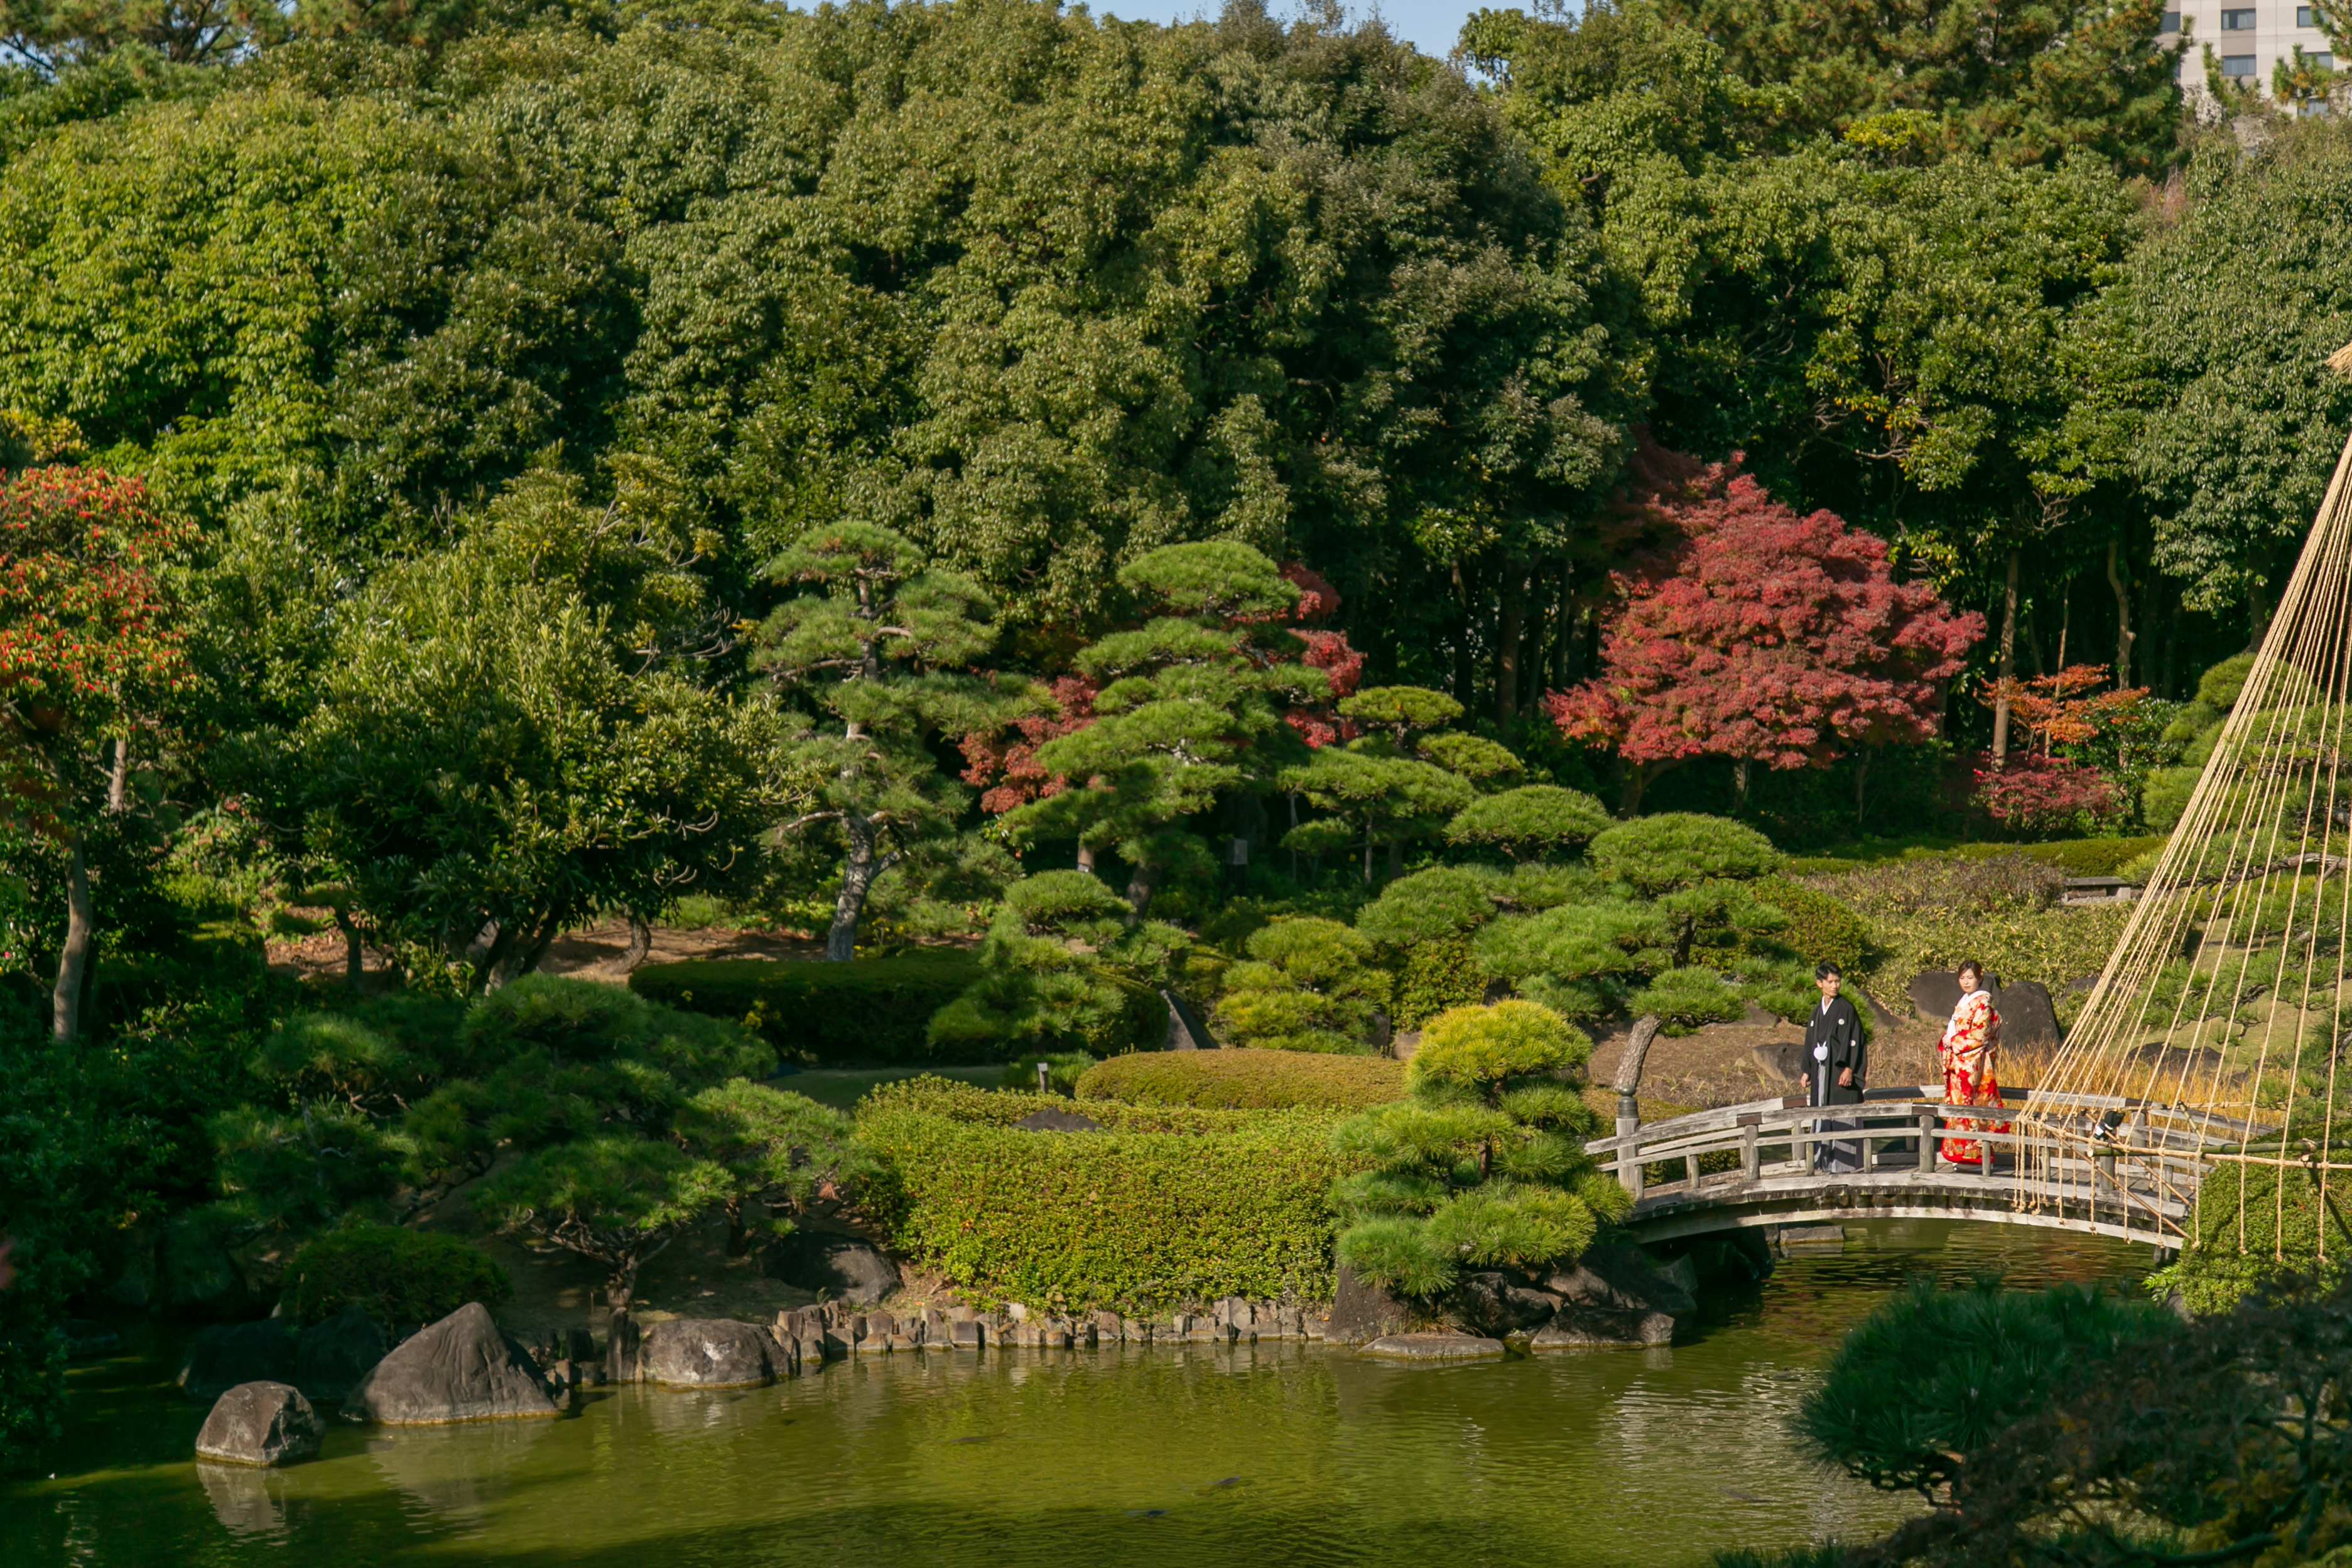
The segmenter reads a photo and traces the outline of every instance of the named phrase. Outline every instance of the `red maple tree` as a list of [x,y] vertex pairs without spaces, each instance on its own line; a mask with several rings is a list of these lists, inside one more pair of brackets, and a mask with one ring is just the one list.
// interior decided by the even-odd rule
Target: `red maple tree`
[[1778,768],[1827,765],[1848,748],[1928,739],[1937,731],[1945,680],[1961,668],[1967,649],[1984,633],[1981,615],[1951,611],[1927,583],[1894,581],[1885,541],[1823,510],[1802,516],[1770,498],[1754,478],[1737,471],[1736,462],[1702,468],[1651,501],[1647,510],[1671,526],[1668,547],[1614,576],[1623,603],[1605,627],[1602,674],[1571,691],[1547,694],[1546,707],[1565,736],[1612,744],[1630,765],[1627,809],[1658,773],[1695,756],[1727,756]]
[[93,913],[84,849],[87,830],[100,810],[120,809],[130,735],[191,679],[175,607],[159,569],[187,531],[155,513],[140,481],[93,469],[50,465],[0,476],[0,784],[34,828],[63,842],[68,853],[68,925],[54,998],[53,1033],[64,1040],[77,1033],[79,983],[93,936]]

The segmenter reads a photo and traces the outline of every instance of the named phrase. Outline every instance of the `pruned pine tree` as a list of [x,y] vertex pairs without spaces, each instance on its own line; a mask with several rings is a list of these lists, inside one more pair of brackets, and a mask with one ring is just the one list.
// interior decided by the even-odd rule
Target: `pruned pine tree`
[[[1390,877],[1402,874],[1406,846],[1441,834],[1448,820],[1472,804],[1480,779],[1507,776],[1519,765],[1507,749],[1472,736],[1424,734],[1462,716],[1462,705],[1443,693],[1407,685],[1360,690],[1338,704],[1339,715],[1367,732],[1344,744],[1319,747],[1308,760],[1284,771],[1280,782],[1328,815],[1292,830],[1283,841],[1290,848],[1317,853],[1360,846],[1363,882],[1372,882],[1375,850],[1386,846]],[[1447,764],[1457,761],[1473,773],[1468,777]]]
[[1450,1009],[1429,1023],[1408,1071],[1409,1098],[1363,1113],[1335,1129],[1333,1145],[1369,1167],[1339,1182],[1333,1196],[1346,1220],[1338,1242],[1338,1260],[1368,1280],[1406,1294],[1434,1298],[1452,1287],[1463,1267],[1535,1269],[1579,1255],[1602,1223],[1622,1218],[1631,1198],[1581,1148],[1601,1123],[1579,1092],[1591,1042],[1549,1009],[1530,1001]]
[[1207,848],[1181,821],[1213,806],[1222,793],[1255,788],[1283,758],[1304,750],[1282,716],[1285,707],[1328,695],[1325,673],[1298,661],[1299,643],[1272,619],[1295,606],[1299,591],[1265,555],[1244,544],[1218,540],[1166,547],[1138,559],[1118,574],[1123,588],[1156,612],[1141,625],[1113,632],[1077,653],[1075,665],[1100,684],[1093,724],[1038,747],[1036,763],[1075,786],[1024,805],[1005,817],[1007,828],[1024,838],[1075,838],[1087,847],[1114,849],[1130,866],[1128,897],[1133,920],[1144,918],[1154,892],[1174,868],[1209,863]]
[[840,521],[809,530],[768,565],[770,578],[813,588],[779,606],[761,631],[756,662],[813,709],[810,727],[791,748],[793,763],[815,796],[814,808],[781,825],[783,835],[829,831],[839,842],[840,880],[825,950],[828,961],[846,961],[855,955],[858,925],[875,883],[923,841],[952,835],[969,793],[942,770],[926,741],[936,731],[963,734],[1001,725],[1028,704],[1027,686],[970,669],[995,643],[992,602],[971,580],[930,565],[910,541],[886,528]]

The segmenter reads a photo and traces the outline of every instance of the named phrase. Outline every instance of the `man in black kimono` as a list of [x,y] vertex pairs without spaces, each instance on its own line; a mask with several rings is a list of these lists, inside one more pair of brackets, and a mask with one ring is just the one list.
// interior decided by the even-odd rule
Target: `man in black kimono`
[[[1823,962],[1815,970],[1821,999],[1810,1017],[1805,1040],[1809,1103],[1815,1106],[1862,1104],[1866,1074],[1866,1048],[1860,1019],[1853,1004],[1839,995],[1842,977],[1834,963]],[[1815,1145],[1815,1169],[1838,1175],[1861,1170],[1861,1144],[1855,1140],[1836,1140]],[[1859,1122],[1824,1119],[1816,1124],[1817,1132],[1857,1130]]]

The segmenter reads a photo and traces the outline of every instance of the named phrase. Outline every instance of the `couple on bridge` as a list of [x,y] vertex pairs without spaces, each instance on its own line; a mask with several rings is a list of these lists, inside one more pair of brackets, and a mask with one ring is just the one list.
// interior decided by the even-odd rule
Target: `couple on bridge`
[[[1957,971],[1960,995],[1937,1046],[1947,1104],[2001,1106],[2001,1094],[1994,1071],[2000,1020],[1979,962],[1967,959]],[[1859,1016],[1852,1002],[1839,996],[1843,977],[1836,964],[1823,961],[1815,971],[1822,999],[1807,1021],[1808,1103],[1819,1106],[1863,1103],[1865,1087],[1867,1047]],[[1983,1153],[1979,1142],[1964,1134],[1982,1130],[2006,1134],[2011,1124],[1960,1119],[1947,1124],[1954,1134],[1941,1140],[1942,1157],[1952,1164],[1978,1164]],[[1831,1174],[1856,1173],[1864,1167],[1859,1141],[1832,1140],[1816,1145],[1815,1169]],[[1818,1132],[1860,1130],[1857,1121],[1824,1119],[1815,1125]]]

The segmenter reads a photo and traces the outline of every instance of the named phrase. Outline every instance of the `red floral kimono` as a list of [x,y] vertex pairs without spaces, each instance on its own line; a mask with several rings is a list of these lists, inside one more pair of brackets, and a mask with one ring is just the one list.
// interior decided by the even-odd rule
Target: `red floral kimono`
[[[1946,1103],[1953,1105],[2002,1105],[2001,1092],[1994,1074],[2000,1020],[1989,993],[1980,989],[1963,996],[1956,1007],[1939,1043],[1938,1053],[1943,1065]],[[1981,1160],[1983,1145],[1965,1135],[1942,1138],[1942,1157],[1951,1163],[1975,1165]],[[1948,1130],[1959,1133],[1978,1131],[2009,1133],[2011,1124],[2006,1121],[1958,1118],[1947,1122]]]

